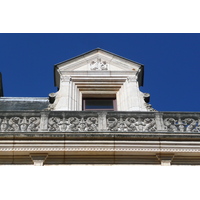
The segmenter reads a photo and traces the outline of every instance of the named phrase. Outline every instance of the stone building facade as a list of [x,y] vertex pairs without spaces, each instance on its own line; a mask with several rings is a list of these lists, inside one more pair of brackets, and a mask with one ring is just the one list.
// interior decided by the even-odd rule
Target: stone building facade
[[62,164],[158,164],[167,165],[192,164],[196,165],[200,164],[200,142],[199,138],[200,126],[200,113],[178,112],[160,112],[153,109],[149,103],[150,95],[147,93],[142,93],[138,88],[143,85],[144,67],[143,65],[101,49],[96,49],[71,59],[55,65],[55,85],[59,90],[55,93],[50,93],[49,97],[43,98],[17,98],[0,97],[0,164],[30,164],[39,165]]

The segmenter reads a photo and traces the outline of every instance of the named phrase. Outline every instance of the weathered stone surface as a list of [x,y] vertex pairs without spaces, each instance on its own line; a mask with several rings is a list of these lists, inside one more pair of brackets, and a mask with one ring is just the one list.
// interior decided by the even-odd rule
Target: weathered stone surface
[[130,112],[108,111],[83,111],[41,111],[43,112],[35,111],[15,111],[14,113],[11,111],[0,111],[0,132],[4,133],[7,132],[117,132],[145,132],[152,133],[150,132],[189,133],[200,133],[200,113],[184,113],[162,112]]
[[[32,159],[35,165],[56,164],[84,164],[88,163],[99,164],[159,164],[165,165],[182,164],[200,164],[200,142],[199,123],[200,113],[162,112],[111,112],[101,111],[97,112],[63,111],[17,111],[13,113],[12,111],[2,111],[0,114],[0,164],[32,164],[30,155],[36,154],[48,154],[47,160],[39,159]],[[170,161],[166,155],[175,155]],[[169,118],[174,124],[165,123]],[[163,156],[158,158],[158,154]]]

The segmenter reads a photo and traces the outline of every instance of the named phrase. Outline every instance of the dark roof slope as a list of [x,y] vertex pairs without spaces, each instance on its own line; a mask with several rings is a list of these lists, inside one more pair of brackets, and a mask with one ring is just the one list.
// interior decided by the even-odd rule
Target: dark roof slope
[[26,97],[1,97],[0,100],[0,111],[15,111],[32,110],[44,110],[48,108],[49,104],[49,100],[48,98],[44,98]]

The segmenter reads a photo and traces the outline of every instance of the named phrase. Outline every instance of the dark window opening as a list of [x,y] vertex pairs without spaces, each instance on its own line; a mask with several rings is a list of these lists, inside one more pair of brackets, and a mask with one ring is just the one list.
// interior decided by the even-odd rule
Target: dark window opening
[[89,98],[87,99],[83,99],[83,110],[108,110],[112,111],[116,110],[116,100],[112,98]]

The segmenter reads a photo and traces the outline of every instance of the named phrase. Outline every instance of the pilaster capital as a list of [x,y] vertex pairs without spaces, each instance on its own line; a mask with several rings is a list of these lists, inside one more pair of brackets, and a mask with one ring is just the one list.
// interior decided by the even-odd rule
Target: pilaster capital
[[71,77],[69,76],[61,76],[61,82],[70,82],[71,81]]
[[136,76],[134,75],[130,76],[127,77],[128,82],[135,82],[136,80]]

